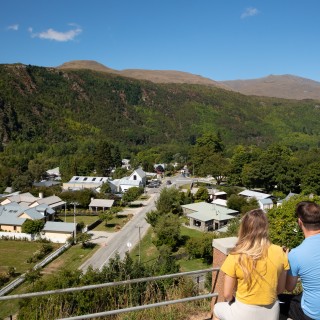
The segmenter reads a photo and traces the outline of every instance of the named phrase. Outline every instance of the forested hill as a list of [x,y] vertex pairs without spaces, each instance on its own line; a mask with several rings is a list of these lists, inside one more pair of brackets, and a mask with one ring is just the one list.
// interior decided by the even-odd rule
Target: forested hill
[[0,65],[0,140],[4,146],[11,141],[43,141],[47,143],[64,142],[84,139],[89,137],[95,139],[104,137],[115,143],[130,147],[136,146],[145,147],[169,143],[191,145],[199,135],[207,131],[219,132],[225,144],[230,147],[239,144],[254,144],[262,146],[276,141],[297,148],[305,146],[318,146],[320,131],[320,102],[309,100],[299,101],[260,97],[252,97],[214,87],[186,84],[157,84],[147,81],[137,80],[103,72],[84,70],[66,70],[17,64],[13,65]]

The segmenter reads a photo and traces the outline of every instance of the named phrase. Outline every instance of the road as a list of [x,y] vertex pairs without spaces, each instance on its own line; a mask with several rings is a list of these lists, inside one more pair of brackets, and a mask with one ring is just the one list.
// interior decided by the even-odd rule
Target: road
[[119,231],[105,237],[104,242],[102,247],[98,249],[95,254],[82,265],[79,268],[85,272],[90,265],[95,269],[102,269],[104,265],[108,263],[109,259],[113,257],[117,253],[119,253],[120,257],[123,258],[128,250],[138,244],[139,240],[139,228],[140,230],[140,237],[142,238],[147,231],[150,225],[145,221],[146,213],[154,209],[155,207],[155,202],[159,195],[159,192],[150,194],[150,198],[144,206],[136,210],[136,212],[131,220]]
[[145,221],[146,213],[155,209],[155,201],[158,199],[161,189],[167,186],[166,181],[171,179],[172,186],[176,185],[177,186],[192,182],[192,180],[181,176],[176,176],[164,179],[163,183],[160,188],[148,189],[148,193],[150,197],[143,207],[137,209],[133,217],[120,231],[110,234],[105,233],[105,237],[100,231],[100,239],[101,237],[100,245],[102,245],[95,254],[79,267],[84,273],[90,265],[95,269],[102,269],[104,265],[108,263],[110,258],[114,257],[117,252],[122,259],[125,255],[125,253],[131,249],[139,243],[139,231],[141,239],[144,236],[150,225]]

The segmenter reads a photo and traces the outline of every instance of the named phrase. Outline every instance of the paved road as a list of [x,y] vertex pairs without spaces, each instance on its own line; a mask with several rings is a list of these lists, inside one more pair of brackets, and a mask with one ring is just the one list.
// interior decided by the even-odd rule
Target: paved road
[[151,194],[149,199],[144,206],[136,210],[133,217],[120,231],[113,233],[95,233],[96,242],[102,245],[95,254],[82,265],[79,268],[85,272],[90,265],[95,269],[100,269],[118,252],[121,258],[123,258],[128,250],[138,244],[139,240],[139,230],[141,239],[147,231],[150,225],[145,220],[146,213],[154,209],[155,207],[155,201],[158,197],[160,193],[156,192]]
[[190,178],[185,178],[181,176],[175,176],[164,179],[163,183],[160,188],[148,189],[148,193],[150,197],[143,207],[136,209],[133,218],[119,231],[114,233],[100,232],[94,232],[93,242],[97,243],[101,246],[95,254],[83,264],[79,268],[85,272],[90,265],[95,269],[102,269],[103,266],[108,263],[109,259],[113,257],[118,252],[121,258],[125,257],[125,253],[131,249],[139,243],[139,228],[141,239],[147,231],[150,225],[145,220],[146,213],[154,209],[155,209],[155,201],[158,199],[161,189],[167,186],[166,181],[171,179],[172,183],[171,187],[193,182]]

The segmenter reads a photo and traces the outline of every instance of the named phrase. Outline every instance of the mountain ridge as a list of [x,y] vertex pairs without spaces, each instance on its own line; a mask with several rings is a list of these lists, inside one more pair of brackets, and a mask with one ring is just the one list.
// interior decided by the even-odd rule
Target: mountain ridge
[[155,70],[133,69],[116,70],[108,67],[98,62],[91,60],[73,60],[56,67],[58,69],[86,69],[103,72],[111,73],[130,78],[150,81],[156,83],[182,83],[212,86],[238,92],[246,95],[261,96],[299,100],[310,99],[320,100],[320,82],[310,79],[288,74],[280,75],[269,75],[265,77],[254,79],[247,79],[235,80],[219,81],[182,71],[168,70]]

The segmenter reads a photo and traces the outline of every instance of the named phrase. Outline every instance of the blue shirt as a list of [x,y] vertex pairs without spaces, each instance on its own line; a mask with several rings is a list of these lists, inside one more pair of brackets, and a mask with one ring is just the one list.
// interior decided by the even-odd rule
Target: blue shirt
[[303,290],[301,306],[305,314],[313,319],[320,320],[320,233],[307,238],[297,247],[291,250],[288,255],[290,266],[289,275],[295,276],[299,276],[301,279]]

